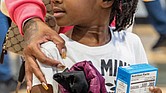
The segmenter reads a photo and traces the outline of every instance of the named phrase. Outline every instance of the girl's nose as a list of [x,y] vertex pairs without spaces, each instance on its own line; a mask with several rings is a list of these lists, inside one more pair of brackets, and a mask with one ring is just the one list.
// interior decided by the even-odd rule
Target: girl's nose
[[59,3],[59,4],[62,3],[63,0],[51,0],[54,4]]

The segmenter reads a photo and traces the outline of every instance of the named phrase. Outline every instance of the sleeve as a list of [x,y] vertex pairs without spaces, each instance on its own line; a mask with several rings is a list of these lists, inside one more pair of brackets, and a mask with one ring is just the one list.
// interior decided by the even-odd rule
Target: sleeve
[[147,56],[142,43],[140,38],[137,36],[137,39],[138,41],[135,46],[136,46],[135,49],[135,54],[136,62],[139,63],[148,63],[148,61]]
[[13,0],[15,1],[11,0],[5,0],[5,3],[7,7],[7,9],[9,13],[9,15],[13,22],[17,24],[19,29],[20,33],[23,34],[22,28],[23,22],[27,19],[34,17],[37,17],[44,21],[44,18],[46,14],[46,9],[44,3],[43,4],[42,0]]
[[[54,79],[53,81],[53,75],[58,72],[58,69],[55,67],[51,67],[53,66],[46,65],[42,63],[37,60],[39,66],[41,70],[44,75],[47,82],[47,84],[51,84],[53,87],[53,89],[54,93],[58,93],[58,86],[57,81],[56,83]],[[61,62],[62,62],[62,59],[57,48],[56,47],[56,46],[53,42],[49,41],[47,42],[42,44],[41,47],[42,52],[49,58],[57,60]],[[33,82],[32,86],[38,85],[41,84],[41,83],[35,75],[33,75]]]

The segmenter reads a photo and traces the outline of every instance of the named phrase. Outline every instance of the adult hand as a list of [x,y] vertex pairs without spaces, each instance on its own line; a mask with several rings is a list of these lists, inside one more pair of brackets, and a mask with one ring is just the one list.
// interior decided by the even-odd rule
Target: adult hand
[[[42,85],[48,84],[47,83],[36,61],[36,59],[40,60],[38,61],[44,64],[60,68],[60,67],[64,67],[63,66],[60,62],[49,58],[45,55],[44,55],[40,49],[40,45],[45,42],[50,41],[54,42],[56,44],[59,51],[63,58],[64,56],[65,58],[66,51],[65,47],[65,43],[63,39],[59,36],[57,32],[53,30],[49,27],[43,22],[39,19],[38,18],[35,18],[31,19],[27,22],[26,23],[23,29],[24,29],[24,39],[26,43],[26,45],[23,51],[23,52],[25,59],[26,63],[25,64],[26,77],[27,83],[27,89],[30,90],[31,90],[32,82],[32,73],[34,73],[37,78],[41,81]],[[45,88],[47,88],[46,86]]]

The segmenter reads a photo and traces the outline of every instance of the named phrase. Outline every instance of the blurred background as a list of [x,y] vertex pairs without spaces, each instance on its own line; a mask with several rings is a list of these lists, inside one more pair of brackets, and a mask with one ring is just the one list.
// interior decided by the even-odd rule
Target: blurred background
[[[147,55],[148,57],[149,63],[153,65],[159,69],[158,79],[157,86],[161,87],[163,91],[163,93],[166,93],[166,38],[164,42],[165,46],[159,47],[157,49],[153,49],[153,46],[159,41],[160,37],[160,35],[157,30],[154,25],[151,24],[153,20],[155,17],[152,19],[149,18],[148,15],[151,16],[153,15],[148,14],[147,5],[145,7],[145,2],[142,2],[142,0],[139,1],[138,9],[136,15],[135,24],[133,29],[133,33],[136,33],[141,39]],[[165,19],[166,17],[166,0],[159,0],[162,7],[165,13]],[[156,14],[160,12],[158,11],[162,11],[156,7],[154,3],[154,5],[150,7],[152,7],[156,8],[155,14],[156,12]],[[166,29],[163,31],[166,33]],[[150,3],[152,2],[148,2],[146,3]],[[166,28],[166,25],[164,25],[165,27]],[[164,18],[163,20],[165,20]]]

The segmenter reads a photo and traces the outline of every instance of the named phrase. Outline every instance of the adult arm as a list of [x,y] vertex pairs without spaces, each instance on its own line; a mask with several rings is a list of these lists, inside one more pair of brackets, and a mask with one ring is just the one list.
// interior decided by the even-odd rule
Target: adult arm
[[[53,30],[49,27],[43,22],[41,21],[44,21],[44,18],[46,14],[46,9],[44,3],[43,4],[42,0],[10,0],[5,0],[5,3],[7,7],[10,17],[18,26],[21,33],[23,34],[23,28],[24,26],[25,28],[24,32],[28,34],[23,37],[28,38],[29,41],[30,41],[29,39],[33,40],[35,40],[35,36],[42,36],[38,39],[36,39],[37,41],[42,39],[43,40],[40,44],[44,42],[49,40],[54,42],[57,46],[58,50],[59,48],[60,53],[62,53],[62,49],[65,48],[63,39]],[[35,23],[33,22],[38,23],[40,22],[41,24],[36,25],[34,29],[36,29],[35,32],[33,30],[33,35],[31,29],[28,28],[32,27],[32,22]],[[28,45],[32,43],[30,42],[28,42],[27,41]],[[45,36],[50,38],[46,38],[44,39]],[[25,21],[27,22],[23,25],[23,24]],[[37,44],[40,42],[34,42]],[[27,23],[28,25],[28,26],[25,27]],[[27,21],[28,19],[32,21]],[[30,32],[27,32],[25,31],[29,31]],[[28,35],[30,37],[27,37]],[[27,39],[25,39],[25,41],[27,40]],[[29,35],[30,34],[32,35]]]
[[40,20],[44,21],[44,18],[46,14],[46,10],[45,6],[42,1],[43,0],[13,0],[15,1],[11,0],[5,0],[6,5],[9,13],[9,15],[13,22],[15,22],[17,24],[21,34],[23,34],[22,26],[25,20],[27,20],[27,19],[36,17],[42,19]]
[[46,13],[46,10],[42,0],[5,0],[6,5],[11,19],[18,25],[19,29],[22,34],[24,34],[24,39],[26,43],[26,45],[23,51],[26,63],[25,65],[26,67],[26,72],[27,84],[28,88],[31,88],[32,78],[32,73],[33,73],[38,77],[41,82],[46,82],[43,75],[41,73],[40,68],[38,68],[36,60],[37,59],[44,64],[45,64],[56,67],[60,62],[57,61],[49,58],[44,54],[42,52],[40,49],[40,45],[45,42],[50,41],[54,42],[57,46],[56,46],[59,50],[61,54],[64,54],[65,51],[61,51],[64,50],[65,46],[64,45],[64,40],[59,36],[57,32],[53,30],[44,23],[44,17]]

